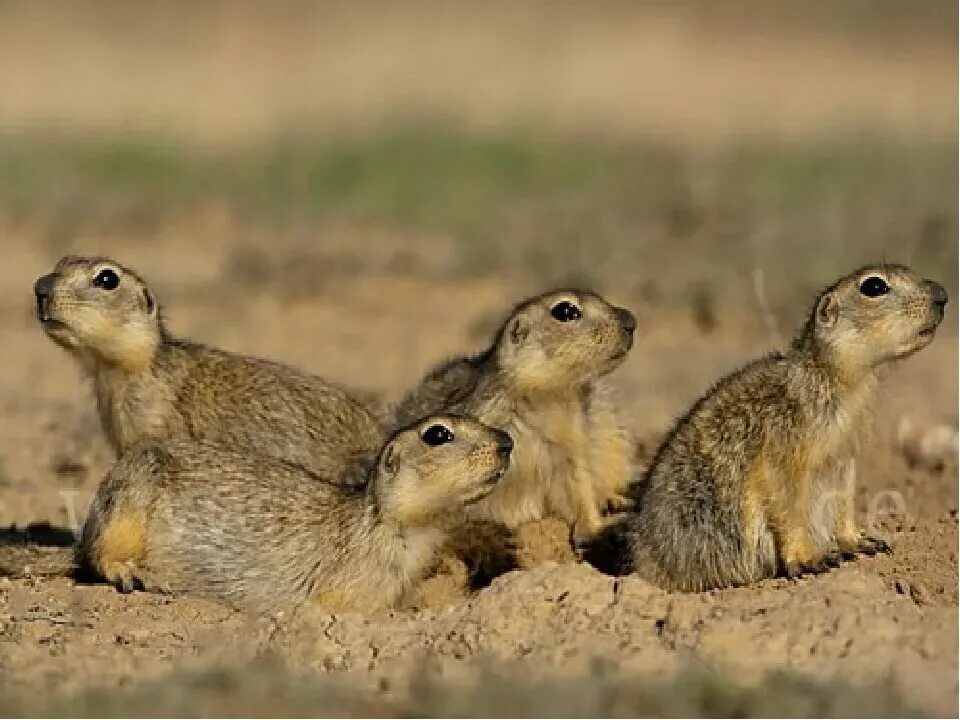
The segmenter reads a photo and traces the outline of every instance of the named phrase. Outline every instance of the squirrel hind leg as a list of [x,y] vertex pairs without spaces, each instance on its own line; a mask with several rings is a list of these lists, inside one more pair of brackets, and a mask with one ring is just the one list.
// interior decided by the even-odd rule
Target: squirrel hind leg
[[123,592],[130,592],[144,589],[144,582],[138,577],[137,566],[144,556],[146,548],[146,529],[142,520],[130,514],[122,514],[105,522],[99,537],[93,541],[88,557],[93,569],[106,580],[115,585]]
[[105,580],[116,587],[118,591],[125,594],[145,590],[144,584],[137,576],[137,571],[135,566],[129,562],[115,562],[102,565],[101,572]]

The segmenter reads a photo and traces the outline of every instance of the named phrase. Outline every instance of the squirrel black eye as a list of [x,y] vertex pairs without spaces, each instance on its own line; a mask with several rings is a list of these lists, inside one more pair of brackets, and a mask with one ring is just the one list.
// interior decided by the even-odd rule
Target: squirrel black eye
[[423,442],[430,446],[435,447],[453,441],[454,435],[452,431],[443,425],[435,424],[426,429],[421,436]]
[[582,315],[580,309],[575,305],[568,301],[561,301],[552,307],[550,313],[553,318],[560,322],[567,322],[579,319]]
[[870,276],[862,281],[859,287],[861,293],[865,296],[872,298],[878,297],[887,293],[890,289],[888,284],[881,278],[877,276]]
[[110,269],[102,269],[92,281],[94,286],[107,290],[113,290],[118,287],[120,280],[116,272]]

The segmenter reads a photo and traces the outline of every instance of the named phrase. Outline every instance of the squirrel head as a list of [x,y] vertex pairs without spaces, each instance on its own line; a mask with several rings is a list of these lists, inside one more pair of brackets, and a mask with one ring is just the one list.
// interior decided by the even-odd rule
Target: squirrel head
[[637,321],[630,311],[612,305],[595,293],[575,290],[558,290],[535,297],[517,306],[499,331],[494,346],[489,353],[512,386],[524,392],[554,392],[580,388],[615,369],[623,362],[632,346]]
[[94,257],[66,256],[59,261],[52,272],[37,279],[34,285],[38,321],[49,337],[79,359],[89,369],[104,364],[135,371],[148,365],[164,333],[159,307],[151,291],[135,272],[108,258]]
[[931,342],[943,318],[947,301],[947,292],[938,282],[921,278],[904,265],[877,264],[861,268],[839,280],[820,294],[810,318],[798,342],[802,346],[811,344],[840,372],[850,377],[869,372],[883,363],[907,357],[920,350]]
[[449,415],[433,415],[397,432],[386,442],[377,460],[370,487],[383,518],[402,526],[413,527],[433,524],[445,516],[456,516],[456,510],[481,499],[491,492],[506,472],[513,446],[510,435],[469,418]]

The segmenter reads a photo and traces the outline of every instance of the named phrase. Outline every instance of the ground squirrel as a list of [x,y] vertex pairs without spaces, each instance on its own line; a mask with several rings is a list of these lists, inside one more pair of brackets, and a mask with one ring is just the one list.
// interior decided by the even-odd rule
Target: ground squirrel
[[393,435],[377,453],[355,461],[338,477],[319,475],[285,462],[209,443],[178,439],[163,443],[143,443],[124,454],[103,480],[91,504],[77,548],[77,563],[127,591],[136,588],[214,597],[242,609],[265,612],[291,609],[310,598],[329,605],[371,610],[393,604],[430,563],[460,505],[476,502],[493,490],[509,465],[512,442],[508,434],[463,417],[441,415],[428,417]]
[[377,447],[382,440],[375,416],[368,406],[341,387],[282,364],[221,351],[199,344],[174,338],[168,333],[153,293],[135,272],[107,258],[68,256],[58,262],[53,272],[38,279],[34,286],[39,321],[48,336],[74,356],[92,380],[102,428],[118,455],[142,440],[162,440],[180,436],[210,440],[300,464],[318,471],[335,471],[347,459]]
[[868,421],[867,407],[875,392],[880,365],[911,355],[930,343],[943,316],[948,294],[938,283],[920,279],[905,266],[880,264],[863,268],[835,282],[818,296],[811,316],[788,350],[754,362],[716,383],[669,432],[638,487],[638,507],[621,525],[631,569],[668,588],[693,591],[746,583],[781,572],[789,577],[823,570],[859,552],[873,554],[887,546],[857,529],[854,518],[852,476],[846,474]]
[[509,432],[516,442],[513,463],[502,484],[485,499],[470,508],[471,519],[494,521],[512,529],[525,522],[553,516],[571,523],[575,536],[588,537],[604,526],[602,514],[608,506],[620,506],[631,475],[632,446],[602,378],[621,364],[631,348],[636,322],[630,311],[612,306],[594,293],[563,289],[538,296],[517,305],[497,332],[491,346],[478,356],[456,358],[436,368],[394,408],[394,422],[402,424],[429,412],[444,411],[462,413]]

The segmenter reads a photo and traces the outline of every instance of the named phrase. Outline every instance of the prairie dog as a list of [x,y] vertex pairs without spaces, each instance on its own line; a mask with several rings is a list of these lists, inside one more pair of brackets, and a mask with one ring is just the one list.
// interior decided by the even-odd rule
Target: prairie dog
[[630,566],[641,575],[668,588],[695,591],[750,582],[780,573],[790,577],[823,571],[859,553],[886,551],[886,543],[859,530],[854,517],[852,477],[846,473],[869,424],[868,411],[883,364],[910,356],[931,342],[944,314],[948,294],[939,283],[921,279],[905,266],[881,264],[858,269],[821,292],[807,321],[789,349],[754,362],[724,378],[702,396],[666,436],[639,488],[639,508],[624,522]]
[[475,356],[457,358],[437,367],[395,407],[393,422],[401,424],[426,413],[438,411],[454,412],[478,418],[483,423],[506,430],[517,444],[512,465],[501,485],[485,499],[470,508],[470,519],[493,521],[512,529],[523,523],[551,516],[569,522],[576,537],[589,537],[604,526],[603,512],[609,507],[621,507],[625,501],[622,494],[631,479],[632,447],[604,377],[622,363],[632,346],[636,320],[630,311],[613,306],[593,292],[557,289],[517,304],[499,329],[487,350]]
[[463,505],[477,502],[494,489],[507,469],[513,443],[507,434],[466,418],[438,414],[392,435],[379,453],[355,462],[338,476],[319,476],[289,463],[207,443],[184,440],[141,444],[124,454],[103,480],[89,509],[77,550],[77,563],[127,591],[140,587],[148,590],[209,596],[257,613],[291,610],[308,600],[315,600],[331,606],[371,610],[391,606],[429,565]]
[[368,406],[337,385],[282,364],[223,351],[173,337],[167,330],[155,295],[136,272],[108,258],[68,256],[59,261],[52,272],[38,279],[34,286],[39,323],[50,338],[76,358],[92,383],[103,431],[118,456],[143,440],[162,441],[176,437],[209,440],[296,463],[318,471],[335,471],[351,458],[378,446],[381,440],[376,418]]

